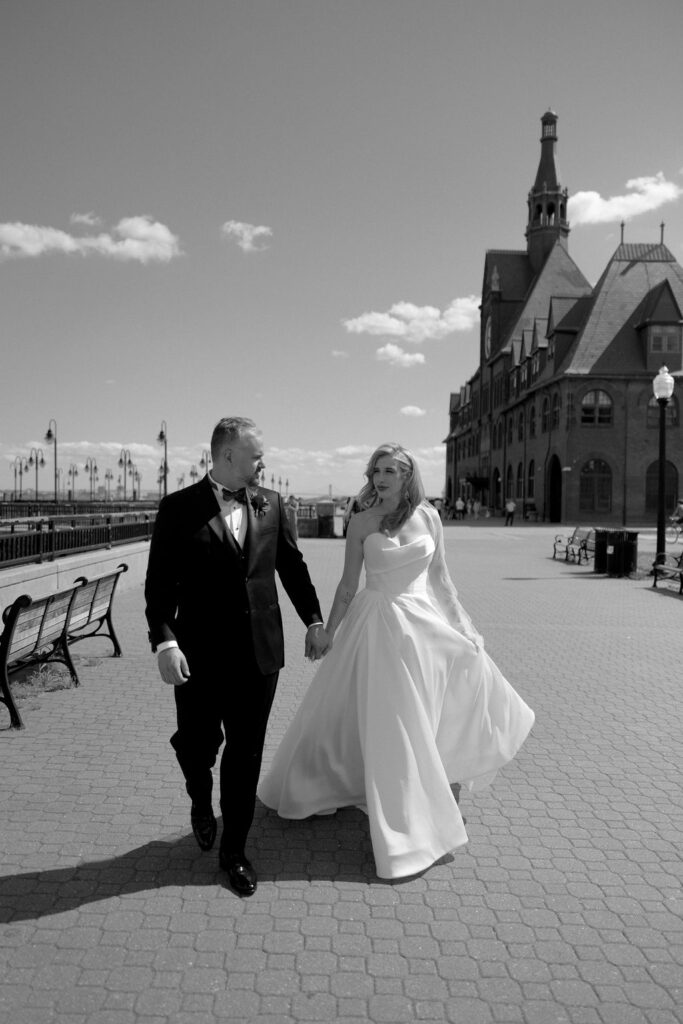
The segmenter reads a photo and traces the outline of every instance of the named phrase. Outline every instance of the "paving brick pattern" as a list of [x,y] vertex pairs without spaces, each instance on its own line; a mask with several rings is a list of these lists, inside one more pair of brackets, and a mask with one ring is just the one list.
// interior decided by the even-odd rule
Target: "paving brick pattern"
[[[35,694],[22,702],[26,730],[10,733],[0,705],[0,1023],[5,1024],[298,1024],[302,1022],[448,1022],[460,1024],[668,1024],[683,1021],[683,843],[681,670],[683,601],[668,590],[652,591],[649,581],[596,577],[590,569],[551,561],[551,528],[462,525],[447,528],[447,557],[462,598],[495,659],[538,716],[525,749],[484,794],[462,796],[470,843],[419,877],[393,884],[375,878],[366,818],[356,809],[305,822],[285,822],[259,806],[250,850],[261,880],[255,897],[241,901],[224,885],[214,854],[201,854],[190,832],[186,797],[168,740],[173,728],[173,703],[148,652],[140,588],[117,596],[115,618],[125,657],[112,660],[105,640],[78,645],[81,688]],[[267,761],[312,675],[302,656],[302,628],[285,602],[288,663],[281,680],[268,739]],[[341,540],[301,541],[324,607],[328,609],[342,562]]]

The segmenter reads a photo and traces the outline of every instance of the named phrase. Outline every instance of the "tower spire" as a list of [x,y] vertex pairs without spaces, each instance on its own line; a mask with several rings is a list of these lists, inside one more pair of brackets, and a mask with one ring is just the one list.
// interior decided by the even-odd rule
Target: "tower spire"
[[568,190],[561,185],[556,160],[557,126],[558,116],[549,108],[542,117],[541,154],[534,184],[528,195],[527,249],[533,270],[538,272],[548,253],[558,239],[567,247],[569,230],[567,215]]

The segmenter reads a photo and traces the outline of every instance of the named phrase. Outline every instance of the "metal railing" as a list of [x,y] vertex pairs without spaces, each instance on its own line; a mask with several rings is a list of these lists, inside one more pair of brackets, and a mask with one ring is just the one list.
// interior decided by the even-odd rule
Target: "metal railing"
[[107,515],[118,512],[134,511],[138,512],[155,510],[159,502],[145,500],[125,501],[61,501],[56,504],[51,500],[30,501],[18,500],[0,500],[0,520],[42,517],[56,517],[66,515]]
[[156,511],[106,514],[78,515],[5,521],[0,522],[0,568],[21,564],[50,561],[60,557],[85,551],[111,547],[139,540],[147,540],[151,537]]

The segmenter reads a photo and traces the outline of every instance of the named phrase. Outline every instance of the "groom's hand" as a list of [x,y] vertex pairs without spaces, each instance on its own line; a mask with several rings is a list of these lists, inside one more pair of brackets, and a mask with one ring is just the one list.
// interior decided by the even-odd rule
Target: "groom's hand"
[[186,660],[181,650],[177,647],[170,647],[159,653],[158,658],[158,665],[161,676],[164,682],[170,685],[179,686],[185,683],[189,677],[189,668]]
[[315,661],[321,658],[331,649],[332,643],[322,624],[316,624],[308,629],[305,640],[305,657]]

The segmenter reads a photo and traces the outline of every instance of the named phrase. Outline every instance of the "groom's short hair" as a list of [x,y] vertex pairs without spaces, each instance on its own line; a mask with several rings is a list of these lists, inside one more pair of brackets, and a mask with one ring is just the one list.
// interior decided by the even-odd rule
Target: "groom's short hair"
[[253,420],[243,417],[223,417],[216,425],[213,431],[210,444],[212,459],[215,460],[224,445],[234,443],[247,433],[259,431]]

